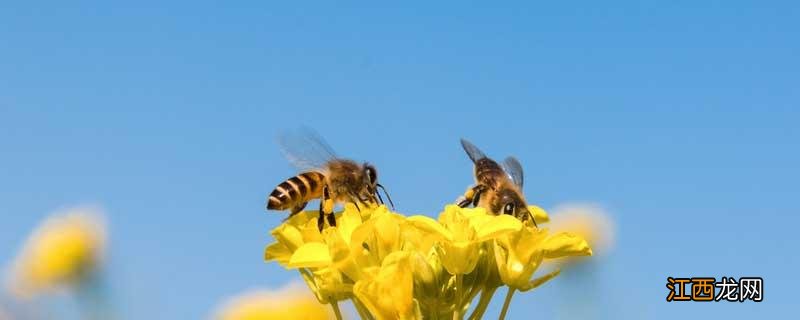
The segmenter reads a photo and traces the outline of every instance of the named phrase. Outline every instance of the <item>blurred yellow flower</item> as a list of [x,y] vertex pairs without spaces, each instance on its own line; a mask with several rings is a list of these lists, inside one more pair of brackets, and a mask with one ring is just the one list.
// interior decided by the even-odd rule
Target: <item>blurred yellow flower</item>
[[569,232],[584,238],[592,248],[595,254],[600,255],[605,255],[613,248],[615,240],[615,226],[613,220],[606,211],[597,205],[575,203],[573,204],[566,204],[557,206],[553,211],[553,220],[550,226],[554,229]]
[[319,303],[298,284],[290,284],[283,288],[274,291],[262,290],[247,292],[228,299],[215,313],[212,319],[217,320],[261,320],[284,319],[299,319],[318,320],[335,319],[329,309]]
[[63,212],[57,213],[45,220],[30,236],[12,263],[8,279],[11,291],[20,297],[29,297],[44,291],[65,287],[73,286],[86,279],[99,268],[103,259],[106,243],[105,224],[98,210],[90,208],[74,208]]

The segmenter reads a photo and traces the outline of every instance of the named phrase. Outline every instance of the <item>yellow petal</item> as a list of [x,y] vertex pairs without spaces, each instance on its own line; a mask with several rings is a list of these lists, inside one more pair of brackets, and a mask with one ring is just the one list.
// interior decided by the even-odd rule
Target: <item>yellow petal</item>
[[401,221],[399,221],[389,214],[382,214],[380,215],[373,215],[373,220],[375,220],[375,232],[377,248],[371,248],[371,250],[377,250],[380,259],[399,249],[400,245],[400,225]]
[[284,223],[290,225],[300,228],[305,225],[310,221],[313,220],[315,221],[318,216],[318,210],[308,210],[306,211],[302,211],[292,216],[285,220]]
[[290,224],[285,223],[280,225],[271,231],[271,233],[276,240],[289,248],[289,250],[293,251],[302,246],[304,242],[302,234],[298,228]]
[[438,220],[441,224],[445,225],[451,222],[450,220],[454,219],[458,216],[463,216],[462,213],[463,208],[461,208],[455,205],[446,205],[444,211],[439,214]]
[[455,205],[448,205],[448,207],[453,207],[454,211],[458,212],[463,216],[469,219],[480,216],[492,216],[487,214],[485,209],[481,207],[469,208],[462,208]]
[[317,296],[321,303],[329,303],[333,301],[337,301],[347,299],[352,295],[353,284],[345,279],[344,274],[337,269],[332,267],[323,267],[316,269],[312,272],[317,291]]
[[341,235],[344,240],[349,243],[351,239],[353,231],[362,223],[361,214],[356,210],[345,210],[337,219],[337,228]]
[[269,261],[274,260],[283,265],[287,265],[292,255],[292,253],[286,245],[276,242],[269,245],[265,250],[264,257],[265,261]]
[[325,228],[322,232],[323,243],[328,247],[331,258],[332,261],[336,262],[347,258],[349,251],[347,244],[342,238],[341,234],[334,228]]
[[318,228],[318,224],[317,224],[316,220],[310,220],[304,227],[299,230],[302,236],[304,243],[311,242],[323,242],[322,235]]
[[296,250],[289,260],[288,267],[291,268],[297,268],[320,267],[330,265],[332,261],[329,251],[329,248],[323,243],[315,242],[311,242],[305,244]]
[[358,298],[377,319],[419,319],[419,308],[413,297],[413,284],[412,269],[409,252],[398,251],[387,256],[377,275],[374,279],[358,281],[352,290]]
[[429,291],[436,291],[435,285],[437,284],[436,275],[432,267],[426,259],[421,254],[417,252],[412,252],[412,262],[414,278],[415,282],[419,283],[421,288],[425,288]]
[[591,255],[592,251],[587,242],[582,238],[566,232],[562,232],[551,237],[546,240],[543,245],[542,248],[546,258],[550,259],[569,256],[580,256]]
[[532,214],[537,224],[545,223],[550,221],[549,217],[545,210],[535,205],[530,205],[527,207],[528,211]]
[[414,249],[424,256],[428,253],[434,244],[443,238],[437,234],[431,233],[418,228],[407,222],[406,223],[402,223],[401,228],[402,244],[404,249]]
[[[527,260],[523,257],[518,256],[515,250],[507,250],[495,244],[495,256],[500,277],[503,283],[513,288],[518,289],[523,288],[529,284],[530,278],[539,266],[542,257],[540,253]],[[541,252],[535,249],[534,252]]]
[[379,267],[381,263],[381,258],[377,251],[378,247],[376,237],[375,224],[375,220],[368,220],[354,230],[350,245],[350,255],[357,265],[363,269],[372,266]]
[[442,243],[441,247],[435,247],[439,249],[439,254],[443,265],[448,272],[452,274],[467,274],[473,271],[477,264],[479,255],[478,244],[477,242],[460,241]]
[[527,263],[536,256],[542,256],[542,245],[549,233],[548,229],[542,229],[526,226],[518,232],[513,233],[509,243],[514,243],[510,248],[518,255],[521,260]]
[[339,232],[335,232],[335,228],[328,228],[322,231],[325,239],[325,243],[327,244],[333,265],[337,269],[341,272],[345,273],[350,279],[356,280],[360,278],[360,271],[350,253],[350,249],[347,243],[342,238]]
[[449,241],[453,241],[453,235],[450,231],[446,229],[438,222],[426,216],[416,215],[407,218],[406,221],[418,228],[424,231],[436,234],[440,236]]
[[516,218],[510,215],[501,215],[497,216],[493,216],[477,227],[477,241],[484,241],[490,239],[492,239],[507,233],[519,230],[522,228],[522,223]]

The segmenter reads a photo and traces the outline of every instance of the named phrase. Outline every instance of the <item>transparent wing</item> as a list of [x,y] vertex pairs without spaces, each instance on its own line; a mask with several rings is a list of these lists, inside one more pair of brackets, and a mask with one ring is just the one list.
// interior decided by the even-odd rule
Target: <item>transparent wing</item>
[[513,156],[509,156],[503,161],[502,165],[503,169],[509,176],[514,183],[522,190],[523,184],[523,170],[521,165],[519,161]]
[[305,127],[284,132],[278,136],[277,140],[282,152],[289,162],[300,171],[305,171],[316,170],[324,168],[327,162],[336,158],[336,154],[333,150],[317,132],[309,128]]
[[470,142],[465,139],[462,138],[460,141],[463,148],[469,157],[473,162],[476,162],[481,159],[486,158],[486,156],[480,149]]

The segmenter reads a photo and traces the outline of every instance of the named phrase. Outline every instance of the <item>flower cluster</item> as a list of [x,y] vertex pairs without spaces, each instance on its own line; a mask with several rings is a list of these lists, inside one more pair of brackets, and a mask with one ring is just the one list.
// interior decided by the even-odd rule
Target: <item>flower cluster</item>
[[[348,203],[342,212],[337,213],[337,226],[318,231],[316,221],[318,211],[304,211],[290,218],[271,232],[276,241],[266,248],[265,260],[277,262],[288,269],[297,269],[320,303],[331,304],[339,317],[338,301],[351,299],[362,319],[399,319],[442,318],[463,319],[474,299],[479,297],[469,319],[478,319],[482,317],[495,291],[502,286],[508,286],[509,290],[502,316],[514,291],[528,291],[557,276],[558,270],[534,278],[534,273],[544,260],[568,256],[591,255],[592,251],[584,239],[568,233],[554,233],[526,224],[509,215],[489,215],[481,208],[463,208],[448,204],[437,220],[421,215],[407,217],[388,210],[385,206],[357,207]],[[538,224],[548,221],[547,214],[535,205],[530,208]]]

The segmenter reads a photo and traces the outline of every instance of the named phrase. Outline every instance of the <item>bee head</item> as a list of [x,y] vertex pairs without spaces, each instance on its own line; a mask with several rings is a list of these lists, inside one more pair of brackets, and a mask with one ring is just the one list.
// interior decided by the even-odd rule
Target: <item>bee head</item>
[[501,214],[507,214],[516,217],[522,221],[525,221],[531,217],[531,214],[528,209],[525,201],[521,195],[515,190],[508,188],[503,188],[498,191],[498,203],[496,204],[497,212]]
[[384,204],[383,200],[378,192],[378,188],[381,188],[386,196],[388,201],[390,205],[394,208],[394,205],[389,195],[386,190],[377,180],[377,172],[376,168],[372,164],[364,163],[362,167],[365,184],[368,188],[369,197],[371,197],[373,201],[377,200],[380,204]]
[[365,179],[365,183],[370,187],[370,190],[375,190],[377,182],[377,172],[376,168],[372,165],[368,163],[364,163],[362,167],[364,179]]

